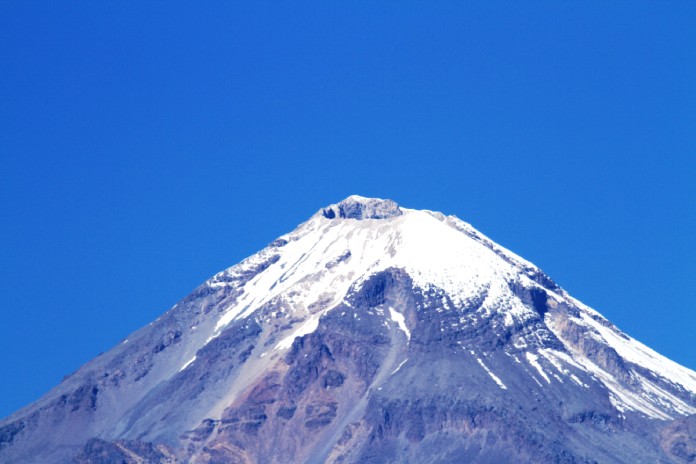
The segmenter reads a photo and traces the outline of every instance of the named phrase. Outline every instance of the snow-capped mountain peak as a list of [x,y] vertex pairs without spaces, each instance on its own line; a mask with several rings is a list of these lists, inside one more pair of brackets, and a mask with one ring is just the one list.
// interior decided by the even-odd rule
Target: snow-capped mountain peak
[[[89,460],[108,452],[159,462],[339,462],[452,461],[466,458],[475,462],[505,461],[530,462],[624,462],[639,457],[678,463],[694,437],[682,431],[696,418],[696,373],[670,361],[623,333],[600,314],[571,297],[537,267],[493,242],[464,221],[441,213],[403,208],[393,201],[353,196],[317,211],[309,220],[256,254],[211,278],[152,324],[88,364],[39,401],[0,423],[0,458],[7,462],[32,462],[33,458]],[[37,441],[51,430],[47,446]]]

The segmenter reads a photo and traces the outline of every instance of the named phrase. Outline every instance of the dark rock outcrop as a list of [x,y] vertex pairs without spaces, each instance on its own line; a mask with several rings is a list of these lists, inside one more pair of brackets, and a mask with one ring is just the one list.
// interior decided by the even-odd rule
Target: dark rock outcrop
[[397,203],[391,200],[371,199],[356,196],[352,196],[343,201],[322,210],[323,216],[328,219],[333,219],[337,218],[362,220],[367,219],[385,219],[397,216],[403,214]]

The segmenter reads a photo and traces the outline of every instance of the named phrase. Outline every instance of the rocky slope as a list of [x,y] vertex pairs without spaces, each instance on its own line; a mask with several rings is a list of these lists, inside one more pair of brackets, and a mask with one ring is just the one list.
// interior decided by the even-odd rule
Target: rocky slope
[[154,322],[82,367],[41,399],[0,422],[0,463],[319,463],[444,462],[673,463],[696,462],[696,373],[674,363],[627,336],[595,311],[575,300],[532,264],[502,248],[459,219],[433,212],[404,209],[392,201],[352,197],[323,209],[299,227],[241,263],[214,276]]

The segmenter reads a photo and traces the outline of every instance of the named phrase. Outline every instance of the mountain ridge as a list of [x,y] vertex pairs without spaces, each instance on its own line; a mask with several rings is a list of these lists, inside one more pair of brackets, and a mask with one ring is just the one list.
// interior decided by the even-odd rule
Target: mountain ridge
[[[310,219],[242,262],[212,277],[162,316],[78,370],[41,399],[0,422],[0,457],[8,462],[28,462],[37,456],[59,462],[93,462],[106,454],[117,459],[152,459],[156,462],[277,462],[291,455],[296,462],[419,462],[436,450],[434,463],[462,457],[481,463],[491,459],[561,462],[619,462],[649,456],[660,462],[688,462],[694,439],[690,419],[696,412],[696,373],[672,362],[624,334],[600,314],[571,297],[536,266],[497,244],[457,217],[403,208],[393,201],[353,196],[316,212]],[[455,445],[443,446],[442,428],[457,437]]]

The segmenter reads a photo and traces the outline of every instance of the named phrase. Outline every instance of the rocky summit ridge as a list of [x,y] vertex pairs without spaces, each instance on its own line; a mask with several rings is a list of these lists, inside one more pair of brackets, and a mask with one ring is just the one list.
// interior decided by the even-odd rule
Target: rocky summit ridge
[[393,201],[354,196],[321,209],[307,221],[242,262],[212,277],[155,321],[131,335],[109,351],[93,359],[36,402],[0,421],[0,463],[379,463],[404,462],[539,463],[696,463],[696,375],[626,335],[600,314],[569,295],[536,266],[498,245],[457,217],[404,208]]

